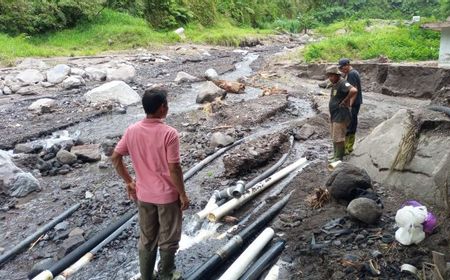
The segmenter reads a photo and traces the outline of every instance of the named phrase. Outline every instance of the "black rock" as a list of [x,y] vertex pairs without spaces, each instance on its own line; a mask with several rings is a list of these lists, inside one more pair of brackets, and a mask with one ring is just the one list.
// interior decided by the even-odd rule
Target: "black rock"
[[357,190],[362,189],[364,190],[372,187],[371,180],[369,176],[366,171],[351,164],[347,163],[340,163],[337,167],[330,175],[326,183],[326,186],[330,191],[331,196],[338,200],[352,201],[351,200],[357,197]]

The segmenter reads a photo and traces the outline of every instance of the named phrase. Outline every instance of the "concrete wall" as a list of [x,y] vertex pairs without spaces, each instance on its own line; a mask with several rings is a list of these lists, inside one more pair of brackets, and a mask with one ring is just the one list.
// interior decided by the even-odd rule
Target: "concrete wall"
[[439,67],[441,67],[450,68],[450,27],[446,27],[442,29],[441,34],[440,48],[439,59]]

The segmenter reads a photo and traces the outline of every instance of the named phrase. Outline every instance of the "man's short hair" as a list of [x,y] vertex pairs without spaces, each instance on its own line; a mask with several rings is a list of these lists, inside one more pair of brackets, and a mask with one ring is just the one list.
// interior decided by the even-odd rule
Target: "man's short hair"
[[167,93],[168,93],[167,89],[158,87],[157,88],[153,88],[145,90],[145,92],[142,98],[142,103],[144,110],[146,114],[154,114],[162,104],[167,104]]

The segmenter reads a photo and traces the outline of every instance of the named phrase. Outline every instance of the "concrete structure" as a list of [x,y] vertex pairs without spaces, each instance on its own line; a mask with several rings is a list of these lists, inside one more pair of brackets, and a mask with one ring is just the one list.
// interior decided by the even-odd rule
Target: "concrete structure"
[[441,32],[440,50],[439,57],[439,67],[441,67],[450,68],[450,18],[449,16],[445,22],[430,23],[424,24],[423,23],[422,28],[423,28],[435,30]]

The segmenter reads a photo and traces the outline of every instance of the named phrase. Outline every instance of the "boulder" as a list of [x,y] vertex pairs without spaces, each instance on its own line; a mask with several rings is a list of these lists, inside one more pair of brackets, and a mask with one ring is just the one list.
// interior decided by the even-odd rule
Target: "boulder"
[[107,102],[112,101],[116,101],[124,105],[128,105],[140,102],[141,98],[137,92],[135,91],[123,81],[112,81],[104,84],[87,92],[84,96],[88,102],[95,103]]
[[357,196],[358,189],[362,189],[364,190],[372,187],[371,180],[369,176],[366,171],[351,164],[345,162],[338,165],[335,170],[331,173],[325,185],[329,190],[332,197],[338,200],[342,200],[349,201],[353,199]]
[[219,76],[215,69],[209,68],[211,69],[206,70],[205,75],[204,73],[204,77],[208,80],[215,80],[219,78]]
[[25,86],[27,87],[22,87],[15,92],[18,94],[24,96],[37,95],[38,93],[38,91],[36,87],[30,86]]
[[48,98],[42,98],[32,103],[27,109],[31,111],[42,112],[43,108],[43,107],[48,108],[43,110],[46,111],[44,110],[49,110],[52,108],[56,106],[56,102],[54,99]]
[[131,82],[133,81],[136,74],[136,70],[133,66],[129,65],[124,65],[116,69],[107,69],[107,73],[106,80],[109,81],[120,80],[126,82]]
[[11,89],[7,86],[6,85],[3,89],[3,94],[5,95],[9,95],[13,93]]
[[316,131],[316,127],[306,123],[300,129],[296,130],[294,136],[296,140],[306,140],[310,138],[315,132]]
[[382,213],[382,209],[376,204],[376,202],[371,199],[365,198],[357,198],[352,200],[347,207],[347,211],[350,216],[358,220],[367,224],[375,224],[379,219]]
[[182,27],[181,27],[177,29],[173,32],[181,38],[179,39],[184,39],[186,38],[185,33],[185,29]]
[[70,165],[76,162],[77,160],[77,155],[63,149],[60,149],[56,155],[57,160],[62,163],[64,164],[68,164]]
[[191,75],[185,72],[181,72],[183,71],[179,72],[178,72],[176,77],[174,81],[177,83],[192,82],[196,82],[201,80],[197,77]]
[[222,80],[214,80],[213,82],[219,87],[226,91],[228,93],[234,93],[239,94],[244,93],[245,89],[245,84],[238,82]]
[[99,161],[101,158],[101,152],[100,145],[98,144],[89,144],[85,145],[73,146],[71,150],[71,153],[76,155],[78,158],[84,162],[92,162]]
[[95,81],[104,81],[106,78],[106,70],[102,68],[88,67],[86,69],[85,67],[86,74],[88,78],[89,79]]
[[46,72],[47,76],[47,81],[54,84],[58,84],[64,81],[70,73],[71,69],[70,67],[64,64],[61,64],[57,65]]
[[86,73],[86,71],[80,68],[72,67],[70,71],[70,75],[78,76],[82,77],[85,77]]
[[14,164],[11,159],[7,152],[0,150],[0,193],[5,193],[10,196],[18,197],[22,197],[32,192],[40,189],[39,181],[29,173],[25,173]]
[[28,69],[32,68],[39,69],[44,69],[48,68],[47,64],[41,60],[37,59],[29,58],[25,58],[21,63],[17,65],[17,68],[22,69]]
[[234,137],[230,136],[220,132],[214,132],[211,138],[211,147],[224,147],[234,143],[235,140]]
[[216,86],[213,82],[209,81],[208,80],[200,89],[200,91],[196,99],[196,103],[199,103],[212,102],[217,98],[225,98],[226,94],[226,92],[222,89]]
[[86,241],[83,236],[81,235],[74,235],[72,236],[71,236],[65,240],[63,242],[59,247],[59,249],[57,253],[58,258],[60,259],[62,258],[71,252]]
[[65,90],[66,89],[78,88],[84,85],[85,85],[85,83],[84,79],[80,76],[71,76],[67,78],[62,82],[62,85]]
[[[450,170],[450,120],[445,114],[424,109],[411,111],[402,108],[390,119],[385,121],[373,129],[371,133],[361,141],[356,144],[353,157],[348,161],[365,169],[373,180],[382,183],[387,186],[403,191],[406,195],[405,199],[414,199],[433,204],[444,206],[446,199],[441,192],[448,182]],[[419,128],[414,137],[416,143],[411,143],[415,148],[410,161],[392,169],[394,161],[402,143],[403,136],[409,133],[411,126]],[[420,119],[419,123],[413,125],[410,121]]]
[[37,142],[28,142],[26,143],[20,143],[15,145],[14,152],[15,154],[22,153],[28,154],[35,153],[39,153],[43,148],[42,144],[41,144]]
[[21,82],[26,85],[30,85],[38,83],[44,81],[45,79],[44,75],[38,70],[34,69],[28,69],[21,72],[16,76],[17,80]]

